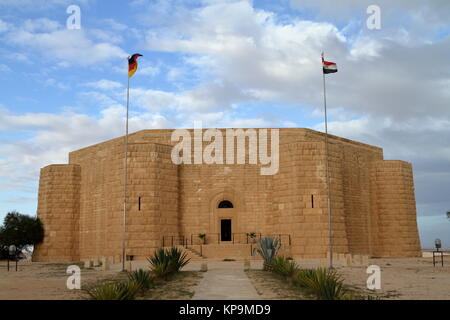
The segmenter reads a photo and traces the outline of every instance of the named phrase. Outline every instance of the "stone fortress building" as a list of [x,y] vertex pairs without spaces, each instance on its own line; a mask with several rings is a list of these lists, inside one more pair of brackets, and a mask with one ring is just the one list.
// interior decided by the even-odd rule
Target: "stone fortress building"
[[[175,144],[171,138],[173,130],[145,130],[129,135],[128,156],[126,254],[132,259],[145,259],[157,248],[170,245],[198,246],[202,243],[199,234],[206,234],[205,244],[201,248],[205,257],[250,256],[249,233],[278,236],[282,241],[285,253],[294,258],[325,258],[328,251],[328,219],[325,145],[323,133],[307,129],[279,129],[279,171],[273,175],[261,175],[261,164],[176,164],[170,158]],[[34,250],[33,261],[78,261],[103,257],[120,261],[122,253],[124,169],[124,138],[122,137],[69,153],[69,164],[48,166],[41,170],[39,187],[38,214],[45,226],[45,241]],[[421,252],[417,225],[412,166],[408,162],[384,160],[381,148],[329,135],[330,187],[333,217],[333,252],[382,256],[419,256]],[[226,129],[219,130],[225,134]]]

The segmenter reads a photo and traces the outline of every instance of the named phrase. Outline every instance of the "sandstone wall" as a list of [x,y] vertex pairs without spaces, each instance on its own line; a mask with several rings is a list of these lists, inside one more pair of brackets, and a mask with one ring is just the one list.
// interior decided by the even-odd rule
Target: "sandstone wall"
[[[245,234],[252,232],[275,235],[282,234],[291,235],[290,253],[295,257],[325,257],[328,250],[328,216],[324,134],[306,129],[280,129],[280,167],[278,175],[262,176],[259,165],[248,164],[174,165],[171,160],[172,147],[176,142],[170,142],[172,130],[147,130],[129,135],[128,162],[128,209],[126,241],[127,255],[140,259],[147,257],[156,248],[162,246],[162,237],[197,239],[198,233],[207,233],[208,243],[217,243],[221,219],[232,219],[232,230],[239,242],[245,241]],[[40,185],[38,213],[47,227],[45,243],[37,249],[34,258],[43,261],[93,259],[112,256],[116,262],[121,260],[123,232],[124,138],[119,138],[70,153],[68,166],[52,166],[42,169]],[[333,219],[333,249],[335,253],[344,253],[405,256],[418,254],[419,243],[417,229],[414,193],[411,167],[407,163],[383,161],[382,149],[330,135],[329,143],[330,179]],[[231,209],[219,209],[218,204],[223,200],[229,200],[235,206]],[[389,246],[394,240],[400,243],[399,249]]]
[[373,255],[378,256],[420,256],[421,252],[416,217],[416,212],[412,168],[411,164],[401,161],[376,161],[371,164],[372,202],[372,215],[374,232],[372,233],[374,242]]
[[166,145],[143,143],[130,143],[129,148],[128,202],[127,236],[127,255],[132,255],[137,259],[145,259],[156,249],[162,246],[162,237],[170,234],[179,235],[179,187],[178,166],[171,162],[171,147]]
[[52,165],[41,169],[40,175],[39,192],[38,215],[44,224],[45,232],[44,242],[36,247],[33,254],[33,261],[38,262],[44,262],[48,261],[59,262],[64,262],[77,261],[79,256],[78,244],[79,228],[79,210],[81,171],[81,167],[77,165]]
[[98,259],[102,257],[113,257],[117,262],[121,255],[123,228],[123,196],[124,174],[124,152],[123,139],[121,139],[77,151],[69,154],[69,162],[81,166],[80,218],[79,240],[80,259]]

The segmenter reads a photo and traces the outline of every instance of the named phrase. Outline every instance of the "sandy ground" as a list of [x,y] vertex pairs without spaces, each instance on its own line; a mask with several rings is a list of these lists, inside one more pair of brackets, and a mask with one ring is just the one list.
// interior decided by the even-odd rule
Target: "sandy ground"
[[247,270],[246,274],[253,284],[259,296],[259,299],[266,300],[303,300],[308,299],[303,292],[287,281],[280,276],[266,271],[253,269],[251,270]]
[[[443,299],[450,300],[450,256],[445,256],[444,268],[440,266],[433,267],[431,258],[371,259],[370,264],[379,265],[381,270],[382,289],[375,293],[385,299]],[[71,291],[66,288],[67,274],[66,275],[67,264],[51,264],[19,262],[19,271],[15,273],[13,264],[10,272],[6,272],[6,262],[0,262],[0,300],[52,300],[63,299],[70,300],[88,298],[82,291]],[[183,291],[187,287],[194,287],[200,281],[202,276],[194,276],[190,275],[187,279],[185,284],[177,282],[180,288],[161,288],[159,293],[149,299],[189,299],[193,294],[192,290]],[[345,279],[345,283],[368,293],[366,286],[367,276],[365,267],[347,267],[337,266],[337,270]],[[263,286],[255,285],[261,299],[295,299],[296,295],[287,288],[288,292],[284,291],[283,285],[275,286],[277,279],[272,278],[273,284],[262,290]],[[82,268],[82,287],[98,281],[116,279],[124,276],[116,271],[87,270]],[[232,262],[214,261],[208,261],[208,270],[222,269],[223,264],[227,264],[227,268],[243,269],[245,264],[241,261]],[[186,267],[186,271],[200,271],[201,262],[193,261]],[[300,266],[306,268],[319,266],[316,261],[298,260]],[[262,265],[260,261],[252,261],[252,269],[256,270],[261,269]],[[178,290],[178,294],[171,296],[165,296],[165,291],[173,291],[173,289]],[[269,292],[277,287],[279,292]]]
[[[70,275],[65,273],[69,264],[33,263],[21,261],[18,266],[18,272],[15,272],[15,265],[11,264],[10,272],[7,273],[6,262],[0,261],[0,300],[73,300],[88,299],[89,297],[84,289],[88,288],[105,281],[109,282],[119,280],[123,280],[127,279],[126,274],[118,272],[119,267],[111,271],[105,271],[81,268],[81,280],[82,290],[68,290],[66,284],[67,280]],[[165,300],[190,299],[194,294],[194,289],[198,284],[203,276],[201,272],[193,271],[186,271],[179,274],[169,281],[163,281],[153,288],[143,297],[138,297],[138,299]]]
[[[431,300],[450,300],[450,256],[446,256],[444,262],[444,268],[440,265],[433,266],[431,258],[370,259],[370,264],[379,266],[381,269],[381,290],[374,291],[384,299]],[[337,267],[338,272],[345,278],[345,283],[352,285],[368,293],[372,294],[375,292],[366,290],[366,283],[368,275],[366,272],[366,267]]]
[[[381,290],[368,290],[366,282],[369,275],[366,273],[367,267],[360,266],[344,267],[335,261],[335,268],[340,275],[344,278],[344,283],[357,292],[364,296],[378,297],[383,300],[450,300],[450,256],[446,256],[444,262],[444,268],[440,265],[433,266],[431,258],[408,258],[370,259],[369,264],[379,266],[381,271]],[[253,270],[247,273],[260,294],[262,299],[304,299],[298,291],[275,275],[271,274],[266,274],[261,271]],[[301,268],[311,268],[320,267],[320,260],[309,259],[311,260],[295,260]],[[255,269],[255,263],[251,266]]]
[[[35,263],[20,261],[18,265],[18,272],[15,272],[15,265],[11,263],[10,272],[7,272],[6,263],[2,261],[0,264],[0,300],[70,300],[83,299],[87,296],[82,292],[78,290],[68,290],[66,284],[67,280],[70,275],[65,273],[69,264]],[[104,272],[92,270],[82,270],[82,285],[104,279],[109,280],[121,276],[116,272]]]

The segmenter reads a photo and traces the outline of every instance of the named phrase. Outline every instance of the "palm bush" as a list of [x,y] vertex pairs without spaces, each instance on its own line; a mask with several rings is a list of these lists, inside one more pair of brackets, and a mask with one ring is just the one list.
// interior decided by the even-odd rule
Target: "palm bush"
[[137,293],[140,288],[139,284],[134,281],[123,282],[111,283],[103,284],[92,289],[88,290],[88,295],[89,294],[92,300],[134,300]]
[[301,270],[297,272],[294,279],[294,283],[306,289],[310,293],[315,295],[317,299],[324,300],[337,300],[341,299],[346,292],[345,291],[342,278],[338,275],[336,271],[327,269],[319,268],[320,269],[308,270]]
[[287,258],[280,256],[275,256],[270,263],[270,267],[272,271],[273,272],[278,274],[289,279],[293,279],[291,278],[297,273],[298,269],[298,267],[294,260],[288,260]]
[[152,257],[148,258],[150,265],[152,271],[156,277],[161,278],[166,278],[171,275],[180,271],[191,259],[187,259],[187,254],[183,252],[178,248],[174,247],[169,249],[164,249],[162,248],[156,251]]
[[276,238],[268,237],[264,237],[260,239],[259,244],[260,244],[259,248],[255,248],[254,251],[255,252],[261,255],[264,260],[264,270],[270,270],[270,264],[272,260],[277,254],[278,251],[280,247],[280,243],[278,239]]
[[134,271],[128,273],[128,279],[137,283],[142,291],[145,291],[149,289],[153,283],[153,279],[151,274],[149,271],[145,271],[141,269]]

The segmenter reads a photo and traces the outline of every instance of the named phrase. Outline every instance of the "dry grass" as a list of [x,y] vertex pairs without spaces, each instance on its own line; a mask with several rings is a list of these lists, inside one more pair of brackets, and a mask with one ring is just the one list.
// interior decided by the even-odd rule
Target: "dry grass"
[[187,271],[181,271],[180,273],[176,274],[167,281],[162,280],[158,280],[155,284],[155,286],[148,291],[144,296],[138,299],[153,300],[190,300],[194,294],[195,288],[203,277],[203,272]]
[[294,286],[290,283],[280,276],[270,272],[259,270],[247,270],[246,273],[255,288],[261,299],[274,300],[304,300],[308,298],[302,290]]

